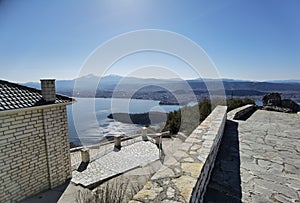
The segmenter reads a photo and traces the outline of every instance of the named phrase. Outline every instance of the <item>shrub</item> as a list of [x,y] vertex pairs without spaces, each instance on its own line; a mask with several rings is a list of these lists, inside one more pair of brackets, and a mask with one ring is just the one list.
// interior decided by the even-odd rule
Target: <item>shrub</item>
[[119,203],[128,202],[142,187],[142,185],[140,185],[134,181],[131,181],[128,179],[117,178],[107,182],[99,186],[93,191],[83,190],[82,191],[78,190],[76,194],[75,201],[77,203],[113,203]]
[[[212,105],[212,103],[208,98],[204,98],[203,100],[196,105],[192,106],[188,106],[184,107],[177,111],[170,112],[168,115],[167,119],[166,124],[162,131],[166,131],[169,130],[171,134],[176,134],[180,131],[188,135],[189,134],[208,116],[215,107],[216,105],[221,104],[222,104],[222,101],[213,101],[214,105]],[[254,100],[250,99],[246,97],[247,98],[240,99],[242,98],[236,98],[228,99],[227,102],[227,107],[228,105],[227,111],[230,111],[236,108],[243,106],[247,104],[255,104]],[[184,120],[180,119],[184,117]]]
[[228,112],[239,107],[249,104],[255,104],[255,101],[246,97],[242,99],[240,98],[228,99],[227,102],[227,106],[228,106],[227,110]]
[[[186,134],[190,134],[195,128],[202,121],[210,114],[211,110],[211,106],[210,102],[206,97],[204,100],[197,104],[193,106],[186,106],[177,111],[170,112],[168,115],[165,127],[164,127],[163,131],[165,131],[169,130],[171,134],[176,134],[180,131],[185,133]],[[184,120],[181,119],[184,118]]]

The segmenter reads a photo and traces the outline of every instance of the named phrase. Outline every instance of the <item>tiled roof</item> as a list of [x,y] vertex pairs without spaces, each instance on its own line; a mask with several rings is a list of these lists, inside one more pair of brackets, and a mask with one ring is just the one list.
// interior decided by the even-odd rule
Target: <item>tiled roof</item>
[[[17,84],[6,81],[0,80],[0,111],[25,108],[44,105],[49,104],[45,102],[45,101],[42,97],[42,95],[41,90],[36,89]],[[57,93],[55,104],[66,103],[72,102],[74,100],[73,99],[65,96],[59,95]]]

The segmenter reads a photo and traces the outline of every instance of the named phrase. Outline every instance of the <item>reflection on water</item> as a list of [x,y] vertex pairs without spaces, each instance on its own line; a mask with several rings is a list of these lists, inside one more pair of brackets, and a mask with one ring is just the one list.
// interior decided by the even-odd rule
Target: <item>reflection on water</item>
[[77,102],[67,107],[68,116],[69,132],[69,137],[70,141],[77,145],[89,145],[97,143],[101,140],[106,136],[112,136],[118,134],[124,134],[128,136],[135,134],[137,130],[141,129],[142,126],[131,124],[127,124],[115,121],[106,117],[110,114],[114,112],[135,113],[142,113],[152,111],[168,112],[179,109],[179,105],[159,105],[158,101],[147,100],[125,99],[96,98],[75,98]]
[[255,104],[258,106],[263,106],[263,104],[262,100],[255,100]]

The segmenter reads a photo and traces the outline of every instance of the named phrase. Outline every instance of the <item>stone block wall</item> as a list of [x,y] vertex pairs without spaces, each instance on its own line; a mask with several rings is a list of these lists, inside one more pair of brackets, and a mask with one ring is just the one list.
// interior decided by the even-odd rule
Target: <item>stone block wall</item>
[[68,136],[68,126],[67,115],[65,106],[58,107],[54,107],[49,109],[44,109],[43,115],[44,123],[46,149],[47,153],[47,159],[49,171],[49,176],[50,188],[53,188],[59,185],[64,183],[66,179],[71,178],[71,169],[70,152],[70,148]]
[[43,98],[46,102],[50,102],[55,103],[56,98],[55,83],[55,79],[42,79],[41,82],[41,90]]
[[229,113],[228,111],[228,119],[239,120],[245,120],[251,116],[257,109],[257,107],[256,106],[252,104],[248,104],[248,105],[243,106],[230,111]]
[[205,191],[210,178],[211,172],[213,168],[223,134],[227,116],[227,106],[217,106],[213,111],[192,133],[181,146],[181,148],[170,157],[166,157],[160,170],[156,172],[146,184],[133,198],[130,202],[133,203],[144,202],[202,202]]
[[53,105],[44,107],[9,111],[5,112],[0,112],[0,202],[16,202],[44,190],[55,187],[62,183],[71,176],[70,160],[66,109],[66,105]]

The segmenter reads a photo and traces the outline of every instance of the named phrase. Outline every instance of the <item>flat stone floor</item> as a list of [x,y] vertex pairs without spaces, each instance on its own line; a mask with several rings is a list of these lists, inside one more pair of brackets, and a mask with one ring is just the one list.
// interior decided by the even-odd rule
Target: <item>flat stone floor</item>
[[[87,147],[89,150],[90,158],[91,162],[109,153],[113,150],[114,146],[114,143],[102,143],[102,144],[91,146],[87,146]],[[71,153],[70,155],[71,161],[72,170],[77,170],[81,162],[81,154],[80,150],[72,152]],[[132,139],[124,140],[122,142],[122,146],[125,147],[134,143],[138,142],[142,140],[140,136]]]
[[[150,178],[150,174],[152,174],[162,167],[162,163],[158,160],[159,154],[158,147],[149,141],[146,142],[142,141],[141,136],[136,138],[127,140],[122,142],[123,148],[118,152],[114,152],[115,155],[120,155],[119,158],[127,151],[128,153],[126,157],[134,158],[140,154],[144,155],[134,160],[135,165],[133,165],[125,159],[118,159],[119,163],[125,165],[120,168],[115,169],[114,168],[115,173],[110,173],[114,178],[110,179],[96,188],[101,187],[106,184],[110,184],[116,181],[126,184],[126,180],[130,180],[131,185],[143,187],[148,179]],[[38,203],[42,202],[49,203],[60,202],[58,203],[81,202],[86,202],[79,198],[79,194],[91,199],[93,191],[76,184],[69,182],[65,184],[53,189],[45,191],[21,201],[20,203]],[[92,162],[90,164],[103,157],[106,156],[106,158],[112,156],[113,152],[114,144],[107,144],[107,145],[90,148],[90,153]],[[164,153],[165,156],[169,156],[174,153],[181,144],[182,140],[186,138],[183,134],[177,138],[162,138]],[[72,173],[77,173],[76,181],[84,181],[85,176],[95,174],[97,170],[104,172],[103,168],[104,164],[100,164],[100,160],[94,164],[93,169],[88,170],[84,175],[77,172]],[[80,165],[81,159],[80,151],[71,153],[71,161],[74,169]],[[125,170],[129,169],[123,169],[130,164],[130,169],[128,172],[120,174],[116,177],[113,176],[117,174],[115,170],[120,171],[121,169]],[[107,160],[107,165],[112,165],[116,168],[116,160]],[[100,179],[86,179],[91,180],[90,185],[104,178],[102,177],[100,172]],[[145,166],[136,168],[137,165],[143,166],[145,164]],[[137,154],[132,155],[136,150]],[[124,202],[129,202],[125,198]]]
[[95,186],[103,181],[107,179],[126,172],[135,168],[144,166],[159,159],[159,152],[158,148],[155,144],[150,141],[137,141],[137,142],[127,146],[122,147],[120,151],[115,151],[111,150],[111,152],[105,155],[100,157],[92,162],[88,164],[87,168],[83,172],[73,171],[72,176],[71,182],[90,188]]
[[205,195],[205,202],[300,202],[300,116],[296,114],[290,114],[258,110],[246,121],[227,120],[225,131],[215,165],[207,191]]

